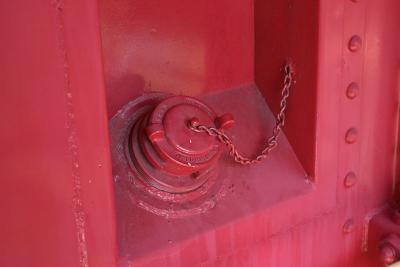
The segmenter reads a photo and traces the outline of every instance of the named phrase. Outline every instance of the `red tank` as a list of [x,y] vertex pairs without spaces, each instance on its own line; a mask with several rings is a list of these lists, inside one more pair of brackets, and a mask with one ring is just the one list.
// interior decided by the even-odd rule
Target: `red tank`
[[400,262],[400,226],[398,145],[400,73],[400,2],[393,0],[287,0],[209,0],[195,1],[127,0],[33,1],[13,0],[0,3],[2,89],[0,110],[4,120],[1,133],[1,233],[0,266],[64,267],[215,267],[219,266],[240,267],[361,267],[386,266]]

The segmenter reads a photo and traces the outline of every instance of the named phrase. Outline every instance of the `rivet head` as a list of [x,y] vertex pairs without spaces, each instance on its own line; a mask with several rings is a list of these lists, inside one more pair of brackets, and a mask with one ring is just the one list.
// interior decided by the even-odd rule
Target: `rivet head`
[[353,36],[352,36],[349,42],[348,47],[351,52],[355,52],[360,50],[362,46],[362,40],[360,36],[356,35],[355,35]]
[[351,129],[348,129],[345,135],[345,139],[346,143],[351,144],[355,143],[357,139],[358,132],[357,129],[353,128],[349,128]]
[[353,219],[349,219],[344,223],[343,228],[343,233],[348,234],[354,231],[355,227],[355,224]]
[[359,85],[357,83],[353,82],[349,84],[347,88],[346,95],[349,99],[353,99],[358,96],[359,90]]
[[344,181],[344,185],[346,188],[350,188],[350,187],[354,186],[357,180],[357,178],[354,172],[349,172],[345,177]]

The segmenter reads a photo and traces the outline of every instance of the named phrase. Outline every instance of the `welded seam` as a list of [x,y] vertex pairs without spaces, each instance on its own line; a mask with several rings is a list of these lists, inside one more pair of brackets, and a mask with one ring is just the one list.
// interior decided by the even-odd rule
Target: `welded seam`
[[81,267],[88,267],[88,253],[86,235],[86,215],[84,211],[82,199],[81,180],[79,162],[79,155],[77,129],[74,112],[73,97],[71,88],[70,71],[68,56],[66,47],[65,26],[63,13],[64,13],[64,0],[53,0],[52,3],[55,9],[56,15],[55,14],[58,48],[63,64],[64,86],[65,98],[66,104],[65,125],[68,135],[68,150],[70,154],[72,166],[71,167],[73,188],[72,197],[72,211],[74,216],[77,235],[79,259]]

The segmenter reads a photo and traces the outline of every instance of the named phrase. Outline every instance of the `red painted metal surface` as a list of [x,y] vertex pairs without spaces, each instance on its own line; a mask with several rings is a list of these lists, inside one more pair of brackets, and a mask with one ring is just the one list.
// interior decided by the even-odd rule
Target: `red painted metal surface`
[[[397,233],[397,227],[385,212],[379,213],[398,189],[394,189],[397,161],[399,78],[399,2],[394,0],[381,1],[375,0],[284,1],[237,0],[205,1],[118,0],[42,1],[35,3],[19,0],[0,3],[0,28],[4,38],[0,44],[2,82],[0,111],[4,121],[1,132],[1,211],[0,228],[2,232],[0,266],[324,266],[380,266],[376,250],[387,231]],[[287,124],[279,145],[265,162],[253,167],[237,166],[223,154],[218,166],[219,195],[204,198],[211,208],[202,213],[190,213],[180,217],[152,213],[138,205],[144,195],[116,171],[130,167],[122,160],[118,170],[112,160],[119,141],[108,137],[108,120],[129,102],[151,90],[198,97],[219,114],[230,112],[234,115],[236,126],[228,132],[244,153],[250,155],[261,147],[273,124],[279,101],[281,64],[287,56],[292,58],[296,68],[296,83],[289,100]],[[390,259],[390,252],[387,248],[383,254]]]
[[253,62],[254,57],[253,0],[207,0],[184,3],[180,0],[174,0],[166,2],[158,0],[142,1],[119,0],[115,1],[99,0],[104,56],[104,65],[108,110],[110,117],[125,104],[145,91],[159,90],[176,94],[195,96],[249,83],[254,80]]
[[0,226],[2,236],[0,258],[0,266],[114,266],[116,257],[114,199],[112,192],[111,172],[102,70],[98,17],[95,1],[34,1],[0,2],[0,28],[4,38],[0,45],[2,86],[0,111],[4,119],[1,128],[1,195],[0,208],[2,212]]
[[[276,115],[279,109],[280,91],[272,89],[281,81],[281,71],[277,68],[285,59],[290,58],[293,62],[297,71],[296,80],[296,87],[291,93],[290,105],[288,107],[288,117],[285,131],[297,155],[310,176],[315,178],[315,151],[317,99],[317,85],[318,29],[319,1],[274,1],[254,0],[255,54],[254,60],[255,72],[255,81],[270,107]],[[299,109],[303,112],[295,112]]]

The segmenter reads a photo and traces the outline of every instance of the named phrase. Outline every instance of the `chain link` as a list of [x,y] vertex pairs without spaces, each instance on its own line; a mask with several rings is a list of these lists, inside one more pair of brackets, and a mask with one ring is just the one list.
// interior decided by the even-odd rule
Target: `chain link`
[[260,154],[253,158],[248,158],[240,154],[231,139],[222,131],[216,128],[203,125],[201,125],[193,121],[188,125],[193,131],[206,133],[210,136],[216,137],[218,141],[225,145],[229,151],[230,155],[234,158],[234,161],[240,164],[244,165],[248,165],[258,163],[268,156],[271,150],[272,150],[276,147],[278,143],[277,139],[285,123],[285,113],[287,105],[287,98],[289,97],[290,89],[293,83],[293,68],[290,63],[286,63],[284,67],[284,73],[283,86],[281,94],[280,109],[279,113],[277,114],[276,123],[273,129],[271,137],[267,140],[267,144]]

